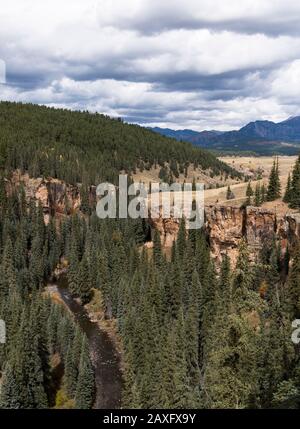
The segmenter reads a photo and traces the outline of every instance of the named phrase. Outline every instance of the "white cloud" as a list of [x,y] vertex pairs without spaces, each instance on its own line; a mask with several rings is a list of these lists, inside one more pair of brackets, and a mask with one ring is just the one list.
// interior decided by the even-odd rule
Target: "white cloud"
[[173,1],[169,0],[67,0],[61,1],[11,0],[2,6],[0,17],[0,59],[6,61],[8,84],[0,87],[0,98],[95,110],[143,123],[182,127],[227,129],[239,127],[249,120],[260,118],[279,120],[299,112],[300,46],[300,2],[293,0],[200,0]]
[[294,104],[298,104],[300,113],[300,59],[292,62],[286,65],[273,73],[270,79],[271,80],[270,91],[272,94],[276,95],[278,99],[283,101],[287,101],[288,103],[293,102]]
[[103,0],[98,2],[98,15],[99,23],[107,25],[111,25],[120,28],[135,28],[141,31],[154,30],[165,28],[175,28],[187,26],[198,26],[218,24],[221,27],[230,27],[243,29],[239,24],[244,24],[244,30],[255,32],[255,28],[260,24],[264,24],[265,30],[268,30],[268,23],[283,26],[295,26],[297,22],[295,18],[300,12],[300,3],[296,0],[217,0],[187,0],[183,1],[171,0],[132,0],[125,2],[122,0]]

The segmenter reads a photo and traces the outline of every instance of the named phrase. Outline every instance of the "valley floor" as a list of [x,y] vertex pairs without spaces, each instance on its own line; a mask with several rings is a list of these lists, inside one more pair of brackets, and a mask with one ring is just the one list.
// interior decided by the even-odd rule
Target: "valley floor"
[[[221,160],[245,174],[251,176],[256,177],[257,173],[261,172],[262,180],[252,180],[252,187],[254,190],[257,183],[258,183],[267,185],[270,172],[274,161],[274,157],[222,157]],[[240,206],[246,199],[246,190],[248,183],[244,182],[231,185],[231,190],[233,191],[235,198],[231,200],[226,200],[227,186],[220,187],[215,189],[209,189],[205,191],[205,205],[223,205]],[[293,156],[279,156],[280,179],[283,195],[287,182],[288,174],[291,173],[297,157]],[[282,215],[293,212],[293,210],[289,209],[287,204],[283,203],[281,199],[271,202],[267,202],[263,204],[263,208],[275,210],[277,213]]]

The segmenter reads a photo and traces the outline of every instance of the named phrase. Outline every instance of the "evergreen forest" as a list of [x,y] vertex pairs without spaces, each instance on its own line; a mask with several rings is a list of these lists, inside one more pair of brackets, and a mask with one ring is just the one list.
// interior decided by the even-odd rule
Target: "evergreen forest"
[[[178,168],[188,161],[217,172],[236,173],[209,153],[157,135],[147,130],[99,115],[8,103],[0,103],[0,143],[1,165],[0,199],[0,318],[6,322],[7,342],[0,345],[0,408],[7,408],[74,408],[88,409],[93,407],[95,395],[95,376],[87,338],[72,316],[64,307],[47,296],[45,289],[58,265],[64,260],[70,293],[84,305],[91,301],[96,290],[103,296],[106,318],[115,320],[117,334],[122,345],[123,373],[122,408],[176,408],[300,408],[300,348],[291,341],[293,320],[300,319],[300,252],[297,242],[282,255],[275,236],[260,250],[252,264],[246,241],[241,241],[236,266],[233,270],[228,254],[224,254],[221,264],[216,264],[211,255],[206,230],[186,230],[184,218],[180,223],[178,236],[169,255],[163,250],[159,234],[144,219],[98,219],[94,207],[57,218],[54,213],[45,224],[42,206],[33,199],[28,199],[22,183],[7,191],[7,181],[14,170],[19,169],[32,177],[51,176],[73,183],[93,184],[102,179],[115,181],[120,170],[132,171],[176,159]],[[298,190],[300,178],[298,161],[290,182],[292,191],[287,198],[291,205],[299,205]],[[62,375],[58,386],[53,367],[55,358],[61,363]],[[150,236],[153,241],[153,250],[143,246]],[[266,199],[280,190],[270,187]],[[276,179],[276,162],[272,174]]]

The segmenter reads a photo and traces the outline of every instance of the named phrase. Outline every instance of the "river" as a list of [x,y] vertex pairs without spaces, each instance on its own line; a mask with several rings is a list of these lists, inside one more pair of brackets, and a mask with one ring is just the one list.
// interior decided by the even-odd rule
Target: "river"
[[52,288],[56,288],[57,292],[60,294],[61,298],[73,314],[76,321],[87,336],[89,342],[90,354],[94,368],[95,374],[96,394],[93,408],[98,409],[117,409],[121,407],[122,379],[120,368],[120,361],[118,353],[112,341],[106,332],[101,329],[97,322],[92,322],[83,306],[73,299],[67,287],[67,280],[65,276],[62,276],[55,285],[48,285]]

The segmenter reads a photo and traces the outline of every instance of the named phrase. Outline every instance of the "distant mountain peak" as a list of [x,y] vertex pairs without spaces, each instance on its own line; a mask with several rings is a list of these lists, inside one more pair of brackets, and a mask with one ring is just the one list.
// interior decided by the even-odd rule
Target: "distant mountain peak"
[[253,151],[261,153],[278,153],[297,154],[300,150],[300,115],[289,117],[289,118],[281,122],[276,123],[269,120],[259,120],[250,122],[238,130],[223,132],[211,130],[197,131],[187,129],[181,130],[164,129],[157,127],[151,130],[172,138],[179,140],[185,140],[202,147],[223,151]]
[[290,122],[294,123],[292,122],[296,123],[300,122],[300,116],[299,115],[293,116],[292,116],[285,120],[279,123],[281,124],[292,123]]

